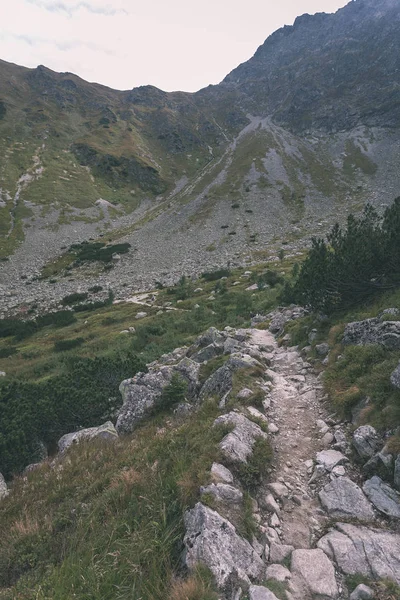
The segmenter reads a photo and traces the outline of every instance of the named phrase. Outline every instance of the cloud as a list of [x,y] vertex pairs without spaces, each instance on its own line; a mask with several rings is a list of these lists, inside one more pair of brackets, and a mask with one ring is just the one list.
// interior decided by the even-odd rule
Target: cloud
[[57,0],[26,0],[31,4],[44,9],[50,12],[63,13],[71,17],[77,12],[81,10],[85,10],[92,14],[108,16],[113,16],[119,14],[129,14],[124,8],[116,8],[109,4],[90,2],[82,0],[83,1],[76,2]]
[[68,52],[71,50],[78,48],[83,48],[88,49],[94,52],[101,52],[110,56],[115,54],[111,50],[92,42],[73,39],[63,41],[40,37],[38,36],[22,35],[6,33],[0,33],[0,40],[11,39],[23,42],[30,46],[51,45],[55,46],[60,52]]

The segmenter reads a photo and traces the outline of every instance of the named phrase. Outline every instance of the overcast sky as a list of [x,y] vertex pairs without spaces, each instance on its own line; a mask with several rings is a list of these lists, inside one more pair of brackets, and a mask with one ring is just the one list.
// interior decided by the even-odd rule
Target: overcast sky
[[218,83],[236,66],[251,57],[268,35],[284,24],[292,24],[296,16],[304,13],[333,12],[346,4],[345,0],[0,0],[0,59],[30,67],[42,64],[56,71],[73,72],[90,81],[95,81],[121,90],[150,83],[167,91],[180,90],[195,91],[211,83]]

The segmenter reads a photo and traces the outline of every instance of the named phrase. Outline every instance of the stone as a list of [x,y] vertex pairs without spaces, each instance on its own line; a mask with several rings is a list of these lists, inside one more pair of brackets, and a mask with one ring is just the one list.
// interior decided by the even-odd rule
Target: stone
[[348,460],[347,457],[340,452],[335,450],[324,450],[316,454],[316,459],[318,464],[322,465],[326,470],[330,472],[335,467],[349,461]]
[[336,477],[341,477],[345,475],[346,471],[344,467],[342,466],[338,466],[333,468],[331,473]]
[[267,567],[266,572],[266,580],[274,580],[283,583],[291,578],[291,573],[287,568],[280,564],[272,564]]
[[197,353],[193,354],[190,358],[195,362],[202,363],[212,359],[218,356],[223,353],[223,348],[217,344],[213,343],[209,345],[200,349]]
[[246,288],[246,291],[258,291],[259,288],[257,283],[256,283]]
[[400,362],[399,364],[396,368],[392,373],[390,379],[391,382],[393,386],[399,389],[400,389]]
[[330,348],[328,344],[326,343],[320,343],[322,344],[317,344],[315,347],[316,353],[317,351],[318,356],[325,357],[328,353],[329,355]]
[[280,508],[272,494],[267,494],[267,496],[260,498],[260,504],[267,510],[273,513],[280,514]]
[[374,579],[388,578],[400,585],[400,534],[380,529],[375,529],[343,523],[338,523],[336,529],[324,536],[317,544],[331,559],[335,561],[340,569],[347,575],[361,574]]
[[246,463],[253,450],[256,439],[260,438],[267,440],[268,436],[259,426],[248,419],[242,414],[234,412],[230,412],[217,418],[214,422],[214,426],[221,425],[233,425],[234,429],[223,438],[219,445],[224,456],[230,461],[236,463]]
[[372,600],[375,596],[374,591],[369,587],[363,584],[359,584],[351,594],[350,596],[350,600]]
[[272,423],[269,423],[268,426],[268,432],[272,434],[277,434],[279,432],[279,428],[276,424]]
[[329,426],[322,420],[321,419],[316,421],[316,425],[319,430],[319,432],[322,434],[320,435],[325,435],[329,430]]
[[7,485],[4,478],[2,474],[0,472],[0,500],[8,495],[9,492],[8,489]]
[[292,552],[294,551],[294,547],[290,545],[281,544],[275,543],[277,542],[272,541],[270,547],[270,554],[269,558],[270,562],[275,563],[281,563],[291,556]]
[[217,501],[223,502],[227,504],[241,504],[243,497],[243,493],[232,485],[223,483],[219,483],[215,484],[213,483],[209,485],[200,487],[200,491],[201,495],[208,494],[212,495]]
[[394,473],[394,486],[399,492],[400,490],[400,453],[395,460]]
[[377,510],[390,517],[400,519],[400,494],[394,490],[391,486],[383,482],[381,478],[377,476],[375,476],[366,481],[363,487],[364,492],[372,503],[377,509]]
[[263,586],[251,585],[249,588],[248,594],[249,600],[278,600],[278,598],[267,588]]
[[362,459],[369,459],[381,448],[383,444],[381,439],[376,430],[371,425],[363,425],[354,431],[353,436],[353,445],[358,455]]
[[266,416],[260,411],[254,407],[250,406],[247,407],[247,411],[250,415],[263,422],[266,424],[268,424],[268,420]]
[[333,443],[334,439],[334,435],[330,432],[329,431],[322,437],[321,442],[325,448],[327,448]]
[[267,488],[271,491],[275,498],[278,498],[287,497],[289,494],[288,488],[283,483],[277,482],[267,483]]
[[271,516],[270,523],[271,527],[278,528],[280,527],[281,523],[279,518],[276,513],[273,513],[272,518]]
[[215,327],[211,327],[195,340],[194,344],[195,346],[204,347],[214,343],[218,344],[223,346],[225,340],[225,336],[219,331]]
[[226,467],[222,465],[214,462],[211,468],[211,472],[212,478],[215,483],[225,483],[229,484],[233,483],[234,479],[232,473]]
[[142,312],[138,312],[135,316],[136,319],[139,320],[145,318],[147,315],[147,313],[143,311]]
[[254,392],[248,388],[243,388],[242,391],[241,389],[237,395],[237,398],[241,400],[246,399],[252,396]]
[[206,381],[201,389],[200,394],[201,399],[216,395],[221,397],[231,389],[233,373],[239,369],[261,366],[261,363],[246,354],[236,353],[231,355],[231,356],[224,365],[215,371]]
[[338,477],[326,485],[319,493],[319,498],[324,509],[331,517],[339,519],[350,518],[366,521],[370,521],[374,519],[374,513],[371,505],[359,487],[352,481],[346,477]]
[[78,431],[66,434],[59,439],[58,444],[58,450],[62,455],[71,445],[76,444],[84,440],[99,439],[110,441],[114,441],[118,438],[118,434],[112,422],[109,421],[99,426],[83,429]]
[[238,341],[231,337],[228,337],[225,341],[223,348],[223,353],[226,354],[230,354],[241,351],[241,345]]
[[392,481],[394,468],[393,457],[391,454],[386,454],[382,452],[379,452],[371,458],[365,464],[362,469],[365,476],[369,477],[377,475],[383,479],[388,481]]
[[320,549],[306,550],[298,549],[293,551],[291,561],[291,568],[292,576],[298,578],[308,589],[310,593],[319,596],[330,598],[338,598],[339,592],[336,582],[334,567],[324,552]]
[[186,533],[184,538],[186,566],[191,570],[199,564],[204,564],[211,570],[219,587],[223,588],[233,577],[250,584],[250,579],[259,579],[263,574],[265,566],[262,560],[249,542],[238,535],[234,526],[227,520],[223,518],[216,512],[198,502],[193,509],[186,512],[184,518]]
[[389,349],[394,350],[400,349],[400,321],[382,321],[378,318],[371,318],[363,321],[350,323],[346,326],[343,338],[343,345],[356,345],[379,344]]

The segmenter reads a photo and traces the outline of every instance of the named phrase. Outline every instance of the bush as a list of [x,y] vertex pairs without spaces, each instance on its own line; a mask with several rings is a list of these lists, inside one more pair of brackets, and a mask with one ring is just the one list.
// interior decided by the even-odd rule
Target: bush
[[17,353],[17,348],[14,346],[7,346],[0,348],[0,359],[5,358],[7,358]]
[[88,294],[86,293],[73,293],[71,294],[66,296],[62,299],[61,303],[65,306],[70,306],[79,302],[81,302],[85,300],[88,296]]
[[108,263],[112,261],[113,254],[123,254],[128,253],[131,246],[129,243],[123,243],[111,245],[107,245],[103,242],[84,242],[71,245],[68,251],[76,256],[75,264],[78,265],[84,262],[91,262],[96,261]]
[[201,276],[204,280],[209,282],[218,280],[222,278],[223,277],[228,277],[231,275],[231,271],[228,269],[220,269],[215,271],[209,272],[203,272]]
[[84,338],[81,337],[67,340],[60,340],[55,342],[54,347],[54,351],[58,352],[67,351],[75,348],[80,346],[85,342]]
[[162,410],[168,410],[177,404],[185,402],[188,386],[186,381],[180,376],[175,372],[172,377],[171,381],[163,390],[161,397],[157,406],[159,408]]

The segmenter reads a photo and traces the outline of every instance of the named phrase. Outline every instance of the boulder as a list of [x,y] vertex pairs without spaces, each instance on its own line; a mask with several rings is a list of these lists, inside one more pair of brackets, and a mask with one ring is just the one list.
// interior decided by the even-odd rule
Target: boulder
[[329,344],[326,343],[316,344],[315,348],[317,355],[321,357],[324,357],[328,355],[330,350]]
[[269,558],[270,562],[275,563],[281,563],[291,556],[292,552],[294,551],[294,547],[290,545],[281,544],[275,543],[277,542],[272,541],[270,547],[270,554]]
[[186,512],[184,518],[186,533],[184,538],[186,566],[191,570],[199,564],[204,564],[210,569],[216,580],[217,585],[221,588],[225,587],[231,580],[238,579],[250,584],[250,580],[261,578],[266,566],[248,541],[238,535],[234,526],[227,520],[223,518],[216,512],[198,502],[193,509]]
[[283,583],[291,578],[291,573],[287,568],[280,564],[272,564],[267,567],[266,572],[266,580],[274,580]]
[[58,449],[61,454],[65,452],[71,445],[76,444],[84,440],[98,439],[102,439],[110,441],[114,441],[118,438],[118,434],[112,422],[108,421],[100,426],[89,428],[66,434],[59,439],[58,444]]
[[370,458],[382,447],[383,443],[376,430],[371,425],[363,425],[354,431],[353,438],[353,445],[359,457],[367,460]]
[[211,474],[212,478],[215,483],[225,483],[229,484],[233,483],[234,479],[232,473],[226,467],[222,465],[217,463],[213,463],[211,470]]
[[366,521],[370,521],[374,519],[374,513],[371,505],[359,487],[352,481],[346,477],[338,477],[326,485],[319,494],[320,501],[323,507],[329,515],[334,518],[351,518]]
[[212,344],[216,344],[220,346],[224,345],[225,338],[226,336],[219,331],[214,327],[210,327],[207,331],[197,338],[193,345],[200,347],[204,347],[208,346]]
[[213,343],[202,348],[197,352],[191,356],[191,360],[200,363],[210,360],[223,353],[223,347],[217,344]]
[[346,326],[342,342],[346,345],[356,345],[379,344],[389,349],[396,350],[400,349],[400,321],[382,321],[378,318],[373,318],[351,323]]
[[363,472],[367,477],[371,477],[377,475],[383,479],[389,481],[389,482],[393,481],[393,473],[394,469],[393,456],[390,454],[386,454],[383,452],[379,452],[367,461],[363,467]]
[[395,460],[394,473],[394,486],[399,492],[400,490],[400,453]]
[[235,428],[224,437],[220,443],[220,448],[225,457],[231,462],[236,463],[246,463],[253,450],[256,439],[261,438],[267,440],[268,436],[258,425],[246,418],[242,413],[231,412],[217,418],[214,422],[214,426],[219,425],[231,425]]
[[335,450],[324,450],[317,453],[316,457],[317,463],[325,468],[329,473],[335,467],[349,461],[348,460],[347,457],[340,452]]
[[329,557],[335,561],[340,569],[347,575],[361,574],[374,579],[388,578],[400,585],[400,534],[394,533],[380,529],[374,529],[350,524],[338,523],[336,529],[324,536],[317,544]]
[[145,318],[147,315],[147,313],[143,311],[142,312],[138,312],[135,316],[136,319],[139,320]]
[[246,354],[236,353],[231,355],[231,356],[224,365],[215,371],[206,381],[200,391],[200,398],[204,398],[215,395],[221,397],[231,389],[233,373],[239,369],[250,368],[256,366],[261,366],[260,362]]
[[215,484],[213,483],[209,485],[200,487],[200,491],[201,495],[209,494],[215,498],[215,500],[222,502],[226,504],[241,504],[243,497],[243,493],[232,485],[223,483],[219,483]]
[[274,593],[267,588],[263,586],[251,585],[248,592],[249,600],[278,600]]
[[400,389],[400,362],[399,364],[396,368],[392,373],[390,379],[391,382],[393,386],[399,389]]
[[238,399],[243,400],[247,399],[252,396],[254,392],[250,389],[248,388],[243,388],[238,392],[237,397]]
[[377,509],[377,510],[390,517],[400,519],[400,494],[394,490],[391,486],[383,482],[378,476],[375,476],[366,481],[363,487],[364,492],[372,503]]
[[292,554],[291,563],[291,571],[293,576],[306,586],[310,593],[319,596],[330,598],[337,598],[339,593],[335,578],[335,572],[332,564],[324,552],[318,548],[311,550],[294,550]]
[[359,584],[351,594],[350,596],[350,600],[372,600],[375,596],[374,591],[369,587],[363,584]]
[[4,478],[2,474],[0,472],[0,500],[8,495],[8,488]]

